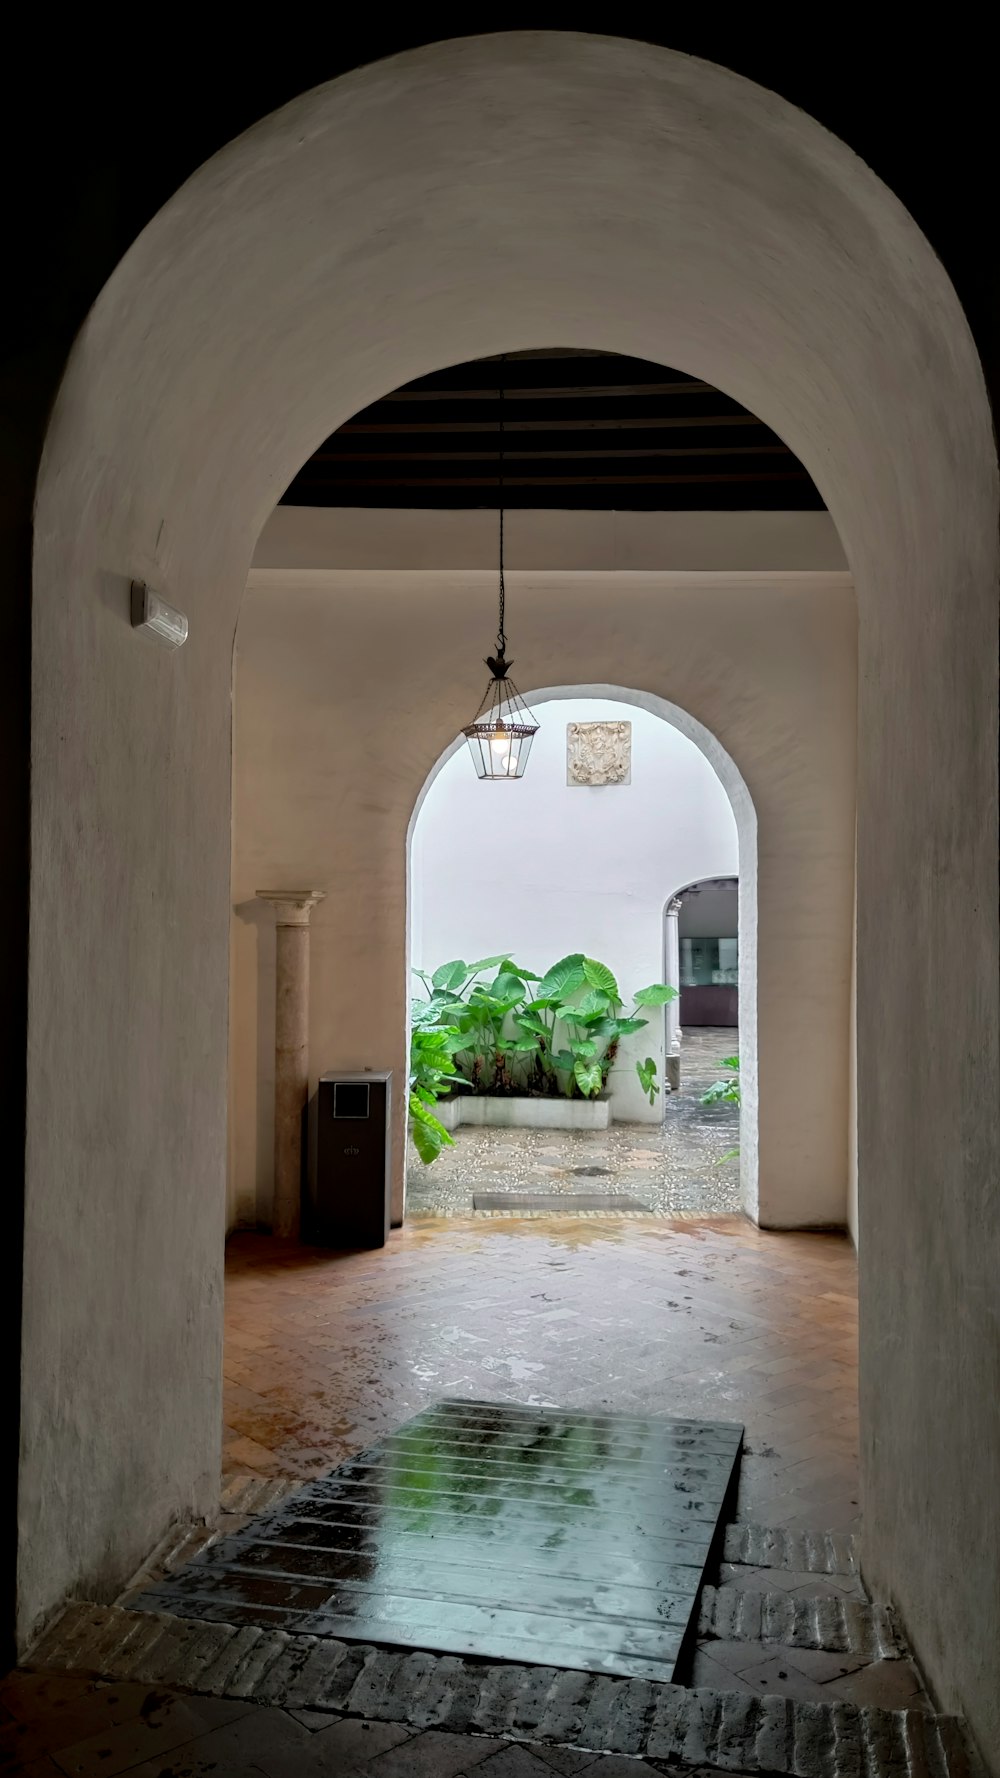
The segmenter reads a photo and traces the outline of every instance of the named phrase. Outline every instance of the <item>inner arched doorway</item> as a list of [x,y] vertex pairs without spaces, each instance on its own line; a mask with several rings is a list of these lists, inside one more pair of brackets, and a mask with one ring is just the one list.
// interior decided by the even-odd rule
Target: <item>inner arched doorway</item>
[[[977,1391],[952,1386],[965,1354],[988,1344],[996,1206],[982,1196],[996,1169],[996,458],[980,366],[954,290],[917,226],[866,167],[804,114],[727,71],[639,43],[531,32],[443,43],[377,64],[307,94],[214,157],[146,230],[109,282],[77,342],[49,429],[36,506],[32,868],[20,1590],[21,1635],[70,1588],[112,1593],[174,1512],[207,1511],[215,1492],[227,1004],[231,638],[255,540],[277,495],[325,433],[375,395],[437,365],[552,337],[681,365],[729,390],[782,434],[812,472],[840,529],[860,605],[861,752],[858,806],[858,1103],[868,1577],[880,1591],[895,1590],[914,1634],[934,1624],[932,1656],[945,1687],[957,1688],[956,1653],[975,1639],[980,1588],[996,1589],[1000,1549],[983,1550],[975,1576],[961,1560],[964,1534],[989,1521],[999,1433],[984,1428]],[[139,651],[127,624],[127,584],[136,575],[158,585],[191,616],[191,644],[174,660]],[[933,956],[947,920],[964,931],[944,1006],[919,958]],[[169,1349],[185,1378],[148,1419],[148,1377]],[[996,1716],[984,1676],[968,1680],[967,1703],[989,1729]],[[123,1423],[134,1506],[121,1511]],[[96,1462],[75,1474],[82,1427]],[[61,1082],[61,1117],[49,1115],[50,1082]],[[143,1332],[123,1348],[122,1316]],[[795,732],[772,736],[792,760]]]
[[[749,885],[745,931],[745,985],[749,1001],[756,1003],[757,815],[741,772],[714,735],[673,702],[617,685],[542,687],[530,695],[539,726],[525,783],[513,790],[477,785],[461,738],[444,752],[421,789],[408,827],[410,962],[425,974],[454,955],[480,957],[509,946],[518,959],[541,968],[580,946],[610,965],[627,1004],[634,989],[662,979],[661,884],[692,860],[740,867]],[[648,1008],[646,1028],[624,1041],[606,1090],[614,1124],[667,1126],[667,1152],[682,1144],[665,1097],[676,1080],[668,1056],[664,1011]],[[618,724],[629,717],[620,784],[592,790],[572,783],[569,759],[578,724]],[[751,1017],[744,1075],[747,1085],[747,1159],[739,1197],[754,1219],[759,1207],[756,1021]],[[653,1059],[655,1091],[648,1099],[633,1076],[635,1060]],[[418,1205],[434,1197],[434,1182],[417,1163]],[[847,941],[843,922],[832,918],[829,931],[833,946]],[[795,998],[795,986],[774,982],[768,991]],[[699,1208],[694,1180],[682,1209]],[[503,821],[502,860],[497,854],[496,820]],[[822,1066],[839,1067],[834,1045]],[[777,1074],[768,1057],[765,1079]]]
[[668,899],[665,910],[667,978],[680,990],[673,1023],[681,1030],[686,1026],[739,1027],[739,880],[737,875],[706,877],[683,884]]

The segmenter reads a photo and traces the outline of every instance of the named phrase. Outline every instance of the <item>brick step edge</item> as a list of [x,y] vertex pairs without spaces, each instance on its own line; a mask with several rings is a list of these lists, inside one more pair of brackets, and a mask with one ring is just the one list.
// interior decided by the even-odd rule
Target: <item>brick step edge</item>
[[735,1524],[726,1528],[723,1556],[724,1561],[750,1566],[786,1569],[797,1572],[852,1576],[858,1574],[858,1552],[856,1539],[848,1533],[815,1531],[799,1533],[753,1524]]
[[220,1500],[220,1512],[224,1515],[253,1515],[270,1510],[300,1488],[303,1483],[293,1478],[273,1478],[249,1473],[232,1475],[223,1484]]
[[731,1641],[773,1642],[787,1647],[861,1655],[870,1661],[907,1658],[908,1652],[891,1608],[864,1600],[822,1595],[792,1595],[782,1592],[765,1592],[728,1584],[717,1587],[707,1585],[702,1589],[697,1627],[699,1636]]
[[270,1511],[303,1486],[299,1481],[283,1478],[274,1479],[252,1475],[238,1475],[229,1478],[222,1491],[218,1516],[214,1522],[184,1522],[174,1525],[127,1583],[114,1603],[125,1606],[136,1595],[188,1564],[223,1536],[243,1527],[251,1517]]
[[956,1717],[868,1708],[845,1701],[801,1702],[784,1697],[697,1688],[534,1666],[488,1665],[453,1656],[345,1643],[327,1639],[81,1603],[66,1606],[21,1664],[35,1670],[71,1671],[294,1708],[326,1709],[374,1719],[645,1757],[688,1766],[708,1765],[741,1774],[774,1774],[781,1778],[983,1778]]

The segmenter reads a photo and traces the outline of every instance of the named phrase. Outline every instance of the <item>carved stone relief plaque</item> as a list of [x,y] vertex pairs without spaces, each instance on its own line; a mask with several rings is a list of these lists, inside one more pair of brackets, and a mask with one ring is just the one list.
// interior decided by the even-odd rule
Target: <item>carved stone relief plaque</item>
[[631,721],[605,721],[567,724],[567,785],[597,787],[626,784],[631,782]]

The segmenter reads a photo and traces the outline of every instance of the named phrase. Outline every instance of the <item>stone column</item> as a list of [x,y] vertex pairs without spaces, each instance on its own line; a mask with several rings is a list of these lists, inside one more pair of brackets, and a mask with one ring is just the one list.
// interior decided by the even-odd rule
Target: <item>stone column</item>
[[[665,1070],[673,1090],[679,1090],[680,1080],[680,1056],[682,1036],[680,1021],[680,1004],[679,998],[666,1004],[666,1051]],[[679,942],[679,915],[682,904],[681,898],[675,897],[666,906],[665,958],[665,975],[667,984],[679,990],[680,986]]]
[[297,1239],[300,1229],[302,1166],[302,1125],[309,1084],[309,917],[314,906],[324,897],[322,890],[257,891],[257,897],[273,906],[276,925],[274,1131],[274,1173],[273,1234],[282,1238]]

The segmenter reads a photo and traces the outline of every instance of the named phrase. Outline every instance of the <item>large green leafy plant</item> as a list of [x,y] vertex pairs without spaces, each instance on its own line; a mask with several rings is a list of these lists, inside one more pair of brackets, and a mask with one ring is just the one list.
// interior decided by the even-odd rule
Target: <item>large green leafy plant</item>
[[455,1071],[453,1060],[455,1044],[460,1035],[453,1029],[415,1024],[411,1030],[409,1106],[414,1142],[421,1160],[428,1164],[435,1159],[445,1145],[451,1145],[453,1139],[432,1109],[437,1100],[461,1077]]
[[[605,1090],[623,1038],[640,1030],[649,1022],[642,1012],[676,998],[677,990],[659,982],[637,991],[628,1015],[613,971],[599,961],[575,952],[557,961],[543,976],[517,965],[508,952],[471,963],[453,959],[429,975],[416,970],[427,997],[413,1002],[411,1071],[424,1055],[427,1036],[443,1036],[457,1075],[476,1092],[495,1094],[544,1094],[594,1098]],[[444,1144],[430,1127],[431,1123],[448,1139],[429,1105],[455,1082],[456,1074],[442,1071],[438,1081],[422,1080],[421,1112],[415,1114],[414,1135],[423,1158],[431,1160]],[[637,1076],[652,1105],[660,1090],[654,1058],[647,1057],[635,1064]]]
[[[576,952],[561,959],[538,980],[532,997],[513,1015],[516,1026],[537,1043],[541,1070],[552,1091],[562,1090],[568,1096],[595,1097],[604,1091],[622,1039],[649,1024],[638,1009],[659,1006],[676,997],[676,989],[658,983],[636,991],[632,1012],[623,1018],[623,1002],[617,982],[608,965]],[[635,1066],[639,1080],[652,1105],[659,1091],[654,1060],[650,1056]]]

